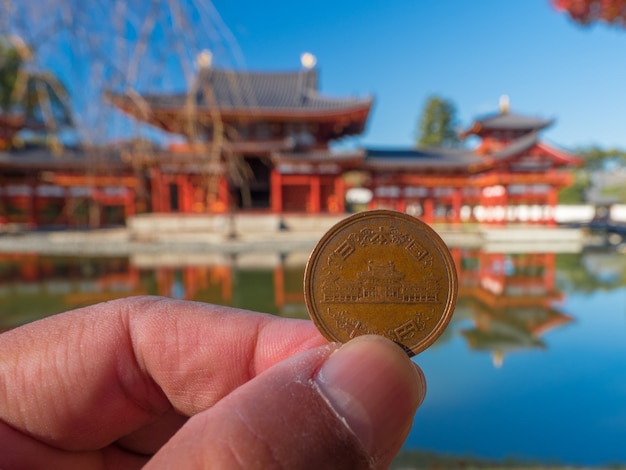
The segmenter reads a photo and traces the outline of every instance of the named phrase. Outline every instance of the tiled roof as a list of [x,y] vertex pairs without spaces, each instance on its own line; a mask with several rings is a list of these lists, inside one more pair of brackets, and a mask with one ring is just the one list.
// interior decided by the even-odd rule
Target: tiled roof
[[[228,71],[216,69],[208,69],[200,72],[197,83],[196,104],[199,108],[209,108],[216,105],[221,109],[246,109],[331,111],[371,105],[372,98],[361,99],[357,98],[331,98],[320,95],[318,91],[318,75],[316,69],[278,73]],[[187,95],[183,93],[174,94],[142,95],[149,105],[155,108],[179,108],[185,106]]]
[[495,115],[489,116],[476,120],[476,123],[480,125],[481,128],[487,130],[539,130],[547,127],[553,124],[553,120],[546,120],[533,117],[529,117],[511,113],[500,113]]
[[90,169],[103,168],[110,169],[123,168],[128,165],[121,160],[120,152],[114,149],[82,149],[71,147],[65,147],[56,152],[49,148],[36,146],[14,149],[9,152],[0,152],[0,168],[8,168],[25,170],[34,169],[76,169],[85,170],[88,166]]
[[430,149],[367,149],[364,163],[364,167],[372,170],[385,169],[400,169],[404,168],[409,169],[422,168],[426,169],[430,168],[442,170],[449,169],[449,170],[464,169],[477,165],[485,165],[485,158],[478,155],[471,151],[464,149],[428,148]]
[[538,143],[538,133],[535,131],[522,136],[512,141],[509,145],[498,151],[491,154],[489,156],[496,160],[503,160],[529,150],[531,148]]

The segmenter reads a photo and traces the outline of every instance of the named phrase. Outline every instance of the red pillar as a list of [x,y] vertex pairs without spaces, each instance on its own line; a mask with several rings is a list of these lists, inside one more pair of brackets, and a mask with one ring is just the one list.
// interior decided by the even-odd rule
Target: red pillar
[[337,213],[341,213],[345,212],[345,183],[341,175],[337,175],[335,178],[335,193],[337,200]]
[[273,168],[271,173],[270,202],[271,208],[273,213],[281,213],[283,209],[282,198],[283,200],[282,191],[282,176],[277,169]]
[[218,184],[218,202],[219,200],[220,211],[224,213],[228,211],[231,205],[229,187],[227,179],[221,175]]
[[428,223],[432,223],[434,219],[434,201],[432,195],[432,190],[430,190],[426,198],[423,203],[423,218],[424,222]]
[[320,174],[315,174],[310,176],[309,180],[310,182],[309,204],[310,212],[316,214],[320,212],[320,189],[321,185],[320,180]]
[[125,197],[124,201],[125,213],[125,218],[128,218],[136,213],[136,209],[134,193],[134,189],[130,188],[127,188]]
[[547,223],[552,226],[556,225],[556,221],[555,216],[556,207],[558,204],[558,193],[557,188],[551,187],[548,194],[548,205],[550,213],[548,217]]
[[177,175],[176,181],[178,186],[179,198],[179,211],[183,213],[189,213],[193,212],[193,206],[194,202],[193,197],[193,187],[189,176],[185,175]]
[[160,181],[160,190],[158,195],[160,200],[160,211],[170,213],[172,210],[170,203],[170,185],[172,182],[171,176],[160,173],[159,177]]

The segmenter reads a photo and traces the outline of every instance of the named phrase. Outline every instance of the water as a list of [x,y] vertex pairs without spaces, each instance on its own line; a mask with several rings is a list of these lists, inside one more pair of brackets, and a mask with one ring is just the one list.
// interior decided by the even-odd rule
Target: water
[[[404,450],[441,456],[581,465],[626,464],[626,307],[626,256],[610,251],[584,251],[580,253],[497,253],[456,248],[452,250],[459,271],[460,297],[451,326],[434,346],[415,358],[428,376],[428,397],[418,413]],[[301,289],[306,253],[292,253],[199,259],[108,258],[67,258],[27,255],[0,255],[0,330],[83,305],[135,294],[156,294],[235,306],[285,316],[307,318]]]

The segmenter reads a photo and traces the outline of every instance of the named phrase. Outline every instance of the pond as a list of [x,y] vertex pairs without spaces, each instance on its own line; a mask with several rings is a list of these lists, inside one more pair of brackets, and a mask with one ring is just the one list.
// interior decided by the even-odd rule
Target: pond
[[[601,466],[626,463],[626,256],[613,251],[597,250],[557,254],[537,247],[537,252],[509,253],[457,248],[451,249],[459,272],[460,296],[451,325],[435,345],[415,358],[428,378],[428,395],[418,414],[397,465],[409,466],[406,462],[427,461],[445,467],[445,462],[532,462],[546,464]],[[0,332],[47,315],[114,298],[140,294],[155,294],[235,306],[289,317],[308,318],[301,288],[307,252],[230,256],[138,255],[130,258],[75,258],[17,254],[0,254]]]

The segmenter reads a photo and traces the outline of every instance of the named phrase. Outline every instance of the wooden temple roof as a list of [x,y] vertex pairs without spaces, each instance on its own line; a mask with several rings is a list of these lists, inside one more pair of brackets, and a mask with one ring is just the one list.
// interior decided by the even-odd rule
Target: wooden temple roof
[[361,133],[364,128],[374,98],[332,98],[320,94],[318,88],[318,73],[316,69],[309,69],[291,72],[248,72],[211,69],[201,70],[197,78],[192,97],[188,93],[158,94],[106,93],[106,97],[112,104],[135,117],[162,127],[167,128],[166,120],[179,119],[190,107],[190,97],[193,109],[205,119],[212,119],[211,111],[217,110],[222,119],[275,120],[309,121],[314,122],[333,120],[339,120],[344,126],[345,134]]
[[29,146],[22,148],[15,148],[8,152],[0,152],[0,169],[8,169],[20,171],[47,170],[57,170],[102,171],[109,172],[119,169],[127,168],[128,164],[122,160],[120,152],[113,149],[86,149],[70,147],[63,147],[56,150],[42,146]]
[[547,120],[539,118],[525,116],[508,112],[501,112],[497,114],[488,116],[475,120],[468,130],[461,134],[466,137],[470,135],[482,135],[494,131],[520,131],[529,132],[541,130],[553,124],[554,120]]
[[491,162],[486,158],[466,149],[432,148],[424,149],[367,149],[362,168],[374,171],[384,170],[409,171],[414,170],[461,171],[475,172],[485,169]]
[[[200,72],[197,99],[198,106],[209,107],[214,103],[221,108],[246,108],[277,109],[319,112],[367,106],[371,105],[373,99],[341,98],[331,98],[320,95],[318,91],[318,74],[316,69],[310,69],[292,72],[278,73],[239,72],[207,69]],[[206,85],[210,86],[214,98],[206,96]]]
[[555,166],[579,166],[583,163],[582,159],[540,141],[536,130],[513,140],[500,150],[486,154],[480,154],[468,149],[434,148],[410,149],[367,149],[362,167],[374,171],[386,170],[391,171],[411,171],[454,172],[458,171],[470,173],[477,173],[515,160],[526,155],[542,154],[550,158]]
[[537,131],[533,131],[514,140],[505,147],[500,150],[489,154],[492,159],[499,160],[505,160],[528,151],[539,142]]

